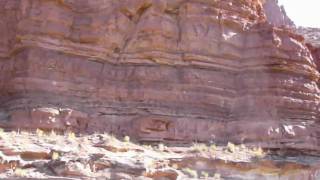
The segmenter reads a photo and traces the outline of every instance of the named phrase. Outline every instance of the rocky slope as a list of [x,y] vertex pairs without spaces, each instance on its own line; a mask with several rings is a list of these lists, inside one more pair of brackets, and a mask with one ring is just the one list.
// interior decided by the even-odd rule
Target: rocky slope
[[71,132],[64,135],[59,135],[53,132],[46,134],[38,129],[37,133],[21,132],[1,132],[0,135],[0,178],[20,178],[24,179],[29,178],[33,179],[37,178],[54,179],[89,179],[136,180],[140,179],[143,180],[152,179],[156,180],[197,179],[220,180],[224,179],[233,180],[252,180],[257,179],[262,180],[266,179],[271,180],[286,179],[295,180],[302,180],[319,179],[319,158],[308,156],[299,155],[294,157],[280,155],[270,155],[259,148],[247,147],[243,145],[239,146],[229,143],[228,146],[220,146],[199,144],[195,144],[190,147],[176,147],[172,146],[168,147],[162,144],[151,146],[135,144],[129,141],[129,138],[125,138],[125,141],[120,141],[110,135],[104,134],[95,134],[88,136],[75,137]]
[[225,0],[221,1],[205,0],[16,0],[0,0],[0,122],[2,127],[9,128],[72,130],[76,132],[108,132],[122,136],[126,135],[145,142],[160,141],[178,144],[196,141],[213,141],[219,143],[253,143],[268,148],[290,148],[317,151],[319,147],[319,92],[318,83],[319,75],[313,58],[302,37],[289,29],[278,26],[267,20],[269,16],[265,12],[263,0]]

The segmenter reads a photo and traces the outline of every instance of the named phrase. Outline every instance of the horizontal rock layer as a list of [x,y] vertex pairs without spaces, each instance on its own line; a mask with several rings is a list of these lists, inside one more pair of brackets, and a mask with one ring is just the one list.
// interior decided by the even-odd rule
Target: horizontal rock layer
[[142,141],[168,141],[172,142],[213,141],[224,143],[230,141],[241,143],[261,143],[261,145],[275,148],[285,146],[299,148],[318,149],[319,89],[317,84],[319,76],[315,63],[308,48],[304,45],[302,37],[288,30],[273,26],[266,19],[262,3],[257,0],[240,1],[236,0],[219,1],[199,0],[195,1],[179,0],[89,0],[1,0],[0,5],[0,43],[0,109],[1,126],[12,128],[38,128],[63,130],[70,129],[83,132],[108,131],[115,134],[132,136]]
[[312,28],[304,27],[300,27],[296,29],[297,33],[303,35],[307,43],[307,46],[311,52],[312,55],[315,62],[319,71],[320,67],[320,28]]

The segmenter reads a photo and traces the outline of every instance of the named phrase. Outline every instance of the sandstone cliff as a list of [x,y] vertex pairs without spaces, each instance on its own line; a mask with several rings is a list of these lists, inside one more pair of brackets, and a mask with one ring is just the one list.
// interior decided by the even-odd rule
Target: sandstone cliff
[[205,0],[14,0],[0,0],[0,118],[1,126],[7,128],[38,128],[87,132],[104,131],[120,135],[128,135],[142,141],[161,141],[179,143],[198,141],[224,143],[229,141],[237,143],[253,143],[270,148],[289,148],[315,150],[319,149],[319,89],[317,84],[319,76],[314,60],[302,37],[289,30],[268,22],[262,0],[225,0],[221,1]]
[[320,28],[301,27],[300,27],[298,28],[297,29],[297,33],[298,33],[304,36],[306,40],[306,42],[312,45],[317,48],[319,48],[320,46]]
[[307,44],[308,47],[312,54],[313,58],[317,65],[319,71],[320,69],[320,28],[313,28],[303,27],[299,27],[298,29],[297,27],[297,32],[305,37]]
[[295,26],[294,22],[288,17],[285,10],[283,6],[279,6],[278,1],[279,0],[264,0],[263,5],[264,10],[267,18],[267,21],[271,23],[276,26],[280,26],[290,28],[294,28]]

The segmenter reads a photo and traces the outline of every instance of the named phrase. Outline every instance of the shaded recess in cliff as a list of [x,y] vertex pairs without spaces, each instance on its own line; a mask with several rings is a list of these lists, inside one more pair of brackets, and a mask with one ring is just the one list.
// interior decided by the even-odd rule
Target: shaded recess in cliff
[[191,1],[183,0],[83,0],[79,1],[73,0],[1,0],[0,5],[0,57],[0,111],[1,126],[12,128],[37,128],[63,130],[70,129],[83,132],[105,131],[121,135],[129,135],[143,141],[166,141],[171,142],[212,141],[224,143],[230,141],[241,143],[261,143],[261,146],[318,149],[319,91],[317,84],[319,76],[315,63],[302,37],[289,30],[274,26],[267,21],[262,2],[257,0],[240,1],[236,0],[212,1],[206,0]]

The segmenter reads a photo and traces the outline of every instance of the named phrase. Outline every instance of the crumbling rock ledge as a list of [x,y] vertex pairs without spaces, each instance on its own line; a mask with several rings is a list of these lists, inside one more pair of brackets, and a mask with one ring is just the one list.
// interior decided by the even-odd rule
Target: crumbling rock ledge
[[238,146],[229,143],[228,146],[221,146],[198,144],[187,147],[164,146],[162,143],[155,146],[138,145],[128,141],[121,141],[107,134],[101,134],[85,135],[78,137],[71,134],[60,135],[53,132],[46,134],[38,129],[37,133],[30,133],[22,131],[18,132],[2,132],[0,136],[1,147],[0,148],[0,178],[17,178],[74,179],[115,179],[134,180],[138,179],[145,180],[152,179],[159,180],[196,179],[219,180],[225,179],[246,180],[266,179],[271,180],[287,179],[294,180],[302,180],[319,179],[319,157],[302,155],[286,156],[261,151],[261,149],[242,145]]
[[269,22],[275,26],[287,28],[295,28],[295,24],[294,23],[287,15],[285,10],[283,6],[279,6],[278,1],[279,0],[263,0],[263,8],[264,8],[267,20]]
[[300,28],[297,28],[297,33],[303,35],[307,43],[307,47],[308,47],[317,65],[319,71],[320,69],[320,28],[298,27]]
[[140,141],[153,142],[189,143],[195,141],[225,143],[229,142],[261,145],[261,147],[306,149],[315,151],[319,150],[319,75],[315,62],[302,37],[290,29],[276,26],[268,21],[262,0],[195,0],[63,0],[0,0],[0,127],[16,129],[54,129],[58,131],[70,130],[83,133],[106,132],[123,136],[127,135]]

